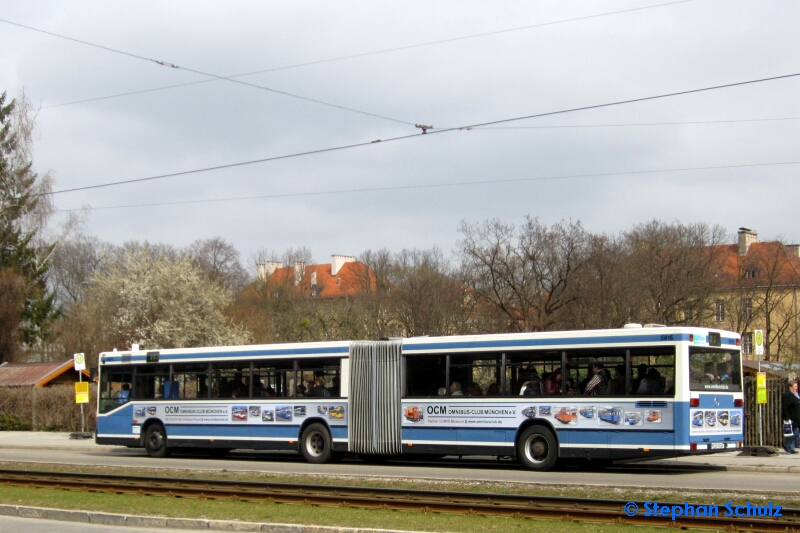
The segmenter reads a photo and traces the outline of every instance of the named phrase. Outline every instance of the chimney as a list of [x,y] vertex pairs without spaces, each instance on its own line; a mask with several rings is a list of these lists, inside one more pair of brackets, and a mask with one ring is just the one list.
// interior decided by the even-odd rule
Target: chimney
[[276,270],[282,266],[282,263],[278,261],[268,261],[265,263],[261,263],[257,264],[257,275],[259,280],[264,281],[273,274]]
[[294,268],[294,286],[298,285],[302,279],[304,275],[305,263],[300,261],[296,261]]
[[267,261],[266,266],[266,276],[268,277],[272,275],[277,269],[282,267],[282,263],[279,261]]
[[331,270],[331,275],[336,276],[341,269],[345,263],[351,262],[355,262],[356,258],[352,256],[336,255],[332,255]]
[[738,250],[739,256],[746,256],[748,252],[751,245],[758,242],[758,236],[757,232],[747,228],[741,227],[738,232]]
[[312,286],[312,287],[317,284],[317,273],[318,272],[314,271],[311,273],[311,277],[310,282]]

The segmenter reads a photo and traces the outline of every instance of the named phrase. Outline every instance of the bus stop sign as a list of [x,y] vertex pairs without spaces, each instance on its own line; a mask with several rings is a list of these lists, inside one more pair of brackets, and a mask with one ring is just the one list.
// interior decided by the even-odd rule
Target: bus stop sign
[[75,382],[75,393],[76,403],[79,404],[89,403],[89,382]]

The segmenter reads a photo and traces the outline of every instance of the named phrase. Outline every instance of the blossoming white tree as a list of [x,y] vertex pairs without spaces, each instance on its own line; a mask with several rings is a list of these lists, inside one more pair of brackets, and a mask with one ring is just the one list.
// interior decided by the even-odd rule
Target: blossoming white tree
[[136,342],[142,349],[150,349],[241,344],[250,342],[250,334],[243,328],[232,324],[222,311],[231,303],[231,296],[223,287],[210,281],[188,257],[159,253],[142,246],[132,246],[118,256],[107,261],[103,268],[95,272],[90,281],[88,299],[102,315],[103,336],[117,347],[125,348]]

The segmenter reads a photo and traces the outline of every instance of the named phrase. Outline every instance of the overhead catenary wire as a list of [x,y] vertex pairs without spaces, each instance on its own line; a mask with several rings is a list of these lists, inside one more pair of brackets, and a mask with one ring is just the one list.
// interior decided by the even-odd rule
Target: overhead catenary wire
[[164,174],[148,177],[117,181],[53,191],[31,196],[53,195],[137,183],[206,172],[286,159],[345,150],[382,143],[399,141],[423,136],[427,138],[434,135],[458,131],[462,131],[500,124],[583,111],[667,98],[765,82],[798,77],[800,73],[789,74],[736,82],[651,96],[635,98],[600,104],[596,104],[496,120],[478,123],[470,125],[431,130],[426,133],[416,133],[338,146],[306,151],[259,159]]
[[[346,60],[366,57],[461,41],[521,31],[579,21],[669,6],[691,2],[693,0],[678,0],[676,1],[607,12],[517,27],[437,40],[347,55],[280,66],[227,76],[220,78],[230,81],[241,77],[299,68]],[[219,81],[220,77],[210,79],[200,80],[103,96],[44,106],[41,109],[47,109],[121,97],[176,88]],[[19,24],[0,19],[0,21],[25,27]]]
[[778,118],[738,119],[722,120],[686,121],[660,122],[603,124],[550,125],[542,126],[489,126],[476,128],[477,131],[502,130],[560,129],[599,128],[632,127],[683,125],[727,124],[734,123],[745,123],[800,120],[800,117],[780,117]]
[[[313,191],[221,198],[162,202],[95,207],[87,206],[92,210],[99,210],[150,207],[239,201],[267,199],[332,195],[390,191],[488,185],[541,181],[607,177],[667,173],[762,167],[799,165],[800,161],[756,163],[729,165],[721,165],[698,167],[688,167],[665,169],[655,169],[581,174],[486,180],[417,184],[362,188],[321,191]],[[82,211],[82,209],[59,209],[58,212],[67,212]]]
[[346,111],[381,119],[413,126],[416,122],[403,120],[324,101],[273,88],[244,81],[182,66],[162,60],[150,58],[75,38],[14,22],[0,18],[0,22],[74,42],[119,54],[133,58],[150,62],[163,66],[209,77],[216,80],[222,80],[267,91],[273,93]]

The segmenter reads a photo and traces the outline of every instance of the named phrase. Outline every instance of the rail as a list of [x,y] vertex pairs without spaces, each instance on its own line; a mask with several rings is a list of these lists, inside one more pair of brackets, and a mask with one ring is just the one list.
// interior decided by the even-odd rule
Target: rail
[[[788,532],[800,533],[800,509],[783,509],[781,518],[747,518],[682,516],[677,520],[666,517],[627,516],[622,508],[628,501],[619,500],[456,492],[442,492],[402,489],[307,485],[296,484],[213,480],[34,471],[0,470],[0,483],[6,485],[116,493],[206,499],[227,499],[245,501],[394,510],[511,517],[613,523],[678,528],[712,529],[729,531]],[[664,502],[666,506],[683,505]],[[644,502],[635,502],[641,507]]]

